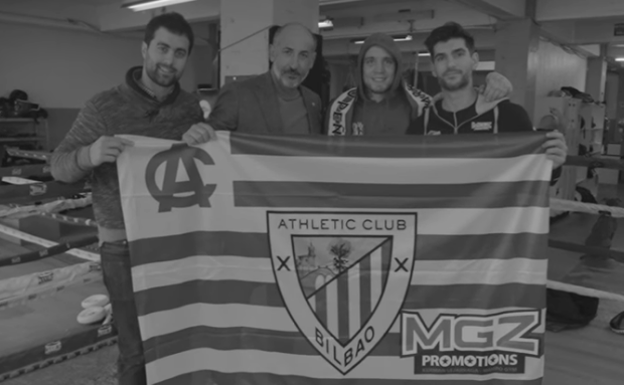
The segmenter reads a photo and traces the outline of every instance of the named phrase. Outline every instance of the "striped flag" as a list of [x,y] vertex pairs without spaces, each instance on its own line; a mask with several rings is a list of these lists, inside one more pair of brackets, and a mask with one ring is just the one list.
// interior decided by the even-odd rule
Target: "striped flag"
[[541,151],[544,133],[421,137],[357,137],[257,136],[220,132],[217,140],[194,148],[166,140],[126,136],[136,143],[118,158],[122,203],[131,252],[133,280],[150,385],[246,384],[261,385],[397,384],[489,385],[493,384],[540,385],[544,370],[545,292],[547,265],[546,252],[549,227],[549,183],[552,164]]

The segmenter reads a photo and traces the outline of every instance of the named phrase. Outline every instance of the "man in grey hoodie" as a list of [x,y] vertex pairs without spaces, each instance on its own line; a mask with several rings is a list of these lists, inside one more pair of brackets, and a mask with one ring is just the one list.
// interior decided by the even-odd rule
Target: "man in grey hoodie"
[[[325,132],[331,136],[360,135],[404,135],[411,123],[421,115],[424,108],[431,104],[432,98],[423,92],[408,85],[403,78],[404,69],[402,55],[398,46],[390,36],[377,32],[366,39],[359,53],[356,79],[357,87],[345,92],[330,103],[325,119]],[[488,75],[485,95],[488,100],[502,99],[511,93],[512,87],[510,83],[504,76],[494,72]]]
[[116,162],[117,157],[132,143],[114,135],[121,134],[141,135],[179,141],[185,133],[204,120],[198,97],[181,89],[179,82],[193,47],[194,35],[192,28],[182,16],[176,13],[167,13],[155,17],[148,23],[142,48],[143,66],[130,68],[122,84],[99,93],[86,102],[69,132],[51,155],[51,173],[56,180],[68,183],[74,183],[86,178],[91,179],[94,217],[97,221],[103,279],[108,291],[118,333],[119,356],[117,373],[119,385],[143,385],[147,383],[143,348],[133,287],[129,248],[122,209]]

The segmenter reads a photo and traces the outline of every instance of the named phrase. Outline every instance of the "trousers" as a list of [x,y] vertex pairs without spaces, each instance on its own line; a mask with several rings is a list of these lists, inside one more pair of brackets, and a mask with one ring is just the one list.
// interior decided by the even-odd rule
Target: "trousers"
[[127,241],[118,241],[116,242],[105,242],[100,246],[101,264],[104,283],[108,291],[113,313],[113,318],[118,334],[118,342],[119,356],[117,361],[118,385],[147,385],[144,353],[137,312],[132,281],[130,253]]

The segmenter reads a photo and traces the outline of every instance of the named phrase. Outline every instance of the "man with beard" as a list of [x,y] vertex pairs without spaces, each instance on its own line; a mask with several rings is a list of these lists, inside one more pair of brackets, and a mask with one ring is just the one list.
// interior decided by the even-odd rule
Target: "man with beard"
[[316,39],[309,29],[299,23],[290,23],[283,26],[276,31],[270,50],[271,69],[267,72],[246,80],[233,82],[222,88],[206,125],[196,126],[183,137],[188,144],[197,144],[206,142],[215,135],[213,130],[229,130],[246,133],[261,134],[319,134],[321,130],[322,117],[320,97],[316,93],[301,85],[307,76],[315,61],[316,55]]
[[142,46],[143,66],[129,69],[123,84],[98,94],[89,100],[80,112],[71,129],[53,153],[51,160],[51,173],[56,180],[68,183],[74,183],[86,177],[91,177],[93,209],[98,226],[101,261],[104,282],[108,290],[119,338],[118,381],[120,385],[146,385],[145,362],[133,291],[130,258],[121,204],[116,164],[116,159],[131,142],[113,136],[119,134],[141,135],[178,141],[189,128],[203,120],[203,113],[198,98],[180,89],[179,81],[193,47],[194,35],[190,26],[180,14],[168,13],[153,18],[146,27],[145,36]]
[[[365,40],[359,54],[356,77],[357,87],[345,92],[330,103],[325,121],[325,130],[329,136],[360,135],[404,135],[411,123],[420,116],[424,108],[432,103],[431,97],[419,90],[407,85],[403,77],[404,71],[401,51],[392,37],[382,33],[372,35]],[[486,80],[487,85],[483,96],[488,100],[496,100],[507,96],[512,90],[511,83],[499,73],[491,73]]]
[[[479,57],[475,49],[474,38],[457,23],[450,22],[432,31],[425,42],[430,53],[433,66],[432,72],[441,86],[443,98],[424,110],[424,114],[408,129],[408,134],[427,135],[480,133],[493,134],[505,132],[533,131],[533,124],[524,108],[507,100],[488,102],[474,89],[472,73],[478,65]],[[566,161],[567,147],[563,134],[557,131],[553,131],[546,134],[547,139],[543,146],[549,159],[553,160],[553,183],[561,172],[560,166]]]

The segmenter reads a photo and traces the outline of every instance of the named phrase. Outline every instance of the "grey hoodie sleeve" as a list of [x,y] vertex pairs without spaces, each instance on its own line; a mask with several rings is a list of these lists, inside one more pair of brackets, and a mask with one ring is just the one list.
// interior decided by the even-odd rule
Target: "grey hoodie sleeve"
[[102,116],[95,106],[92,102],[88,102],[80,112],[69,132],[53,153],[50,161],[52,177],[56,180],[68,183],[74,183],[79,181],[90,174],[93,166],[90,160],[89,149],[90,145],[106,133],[105,124]]

